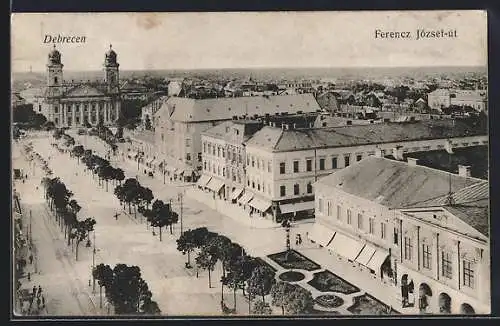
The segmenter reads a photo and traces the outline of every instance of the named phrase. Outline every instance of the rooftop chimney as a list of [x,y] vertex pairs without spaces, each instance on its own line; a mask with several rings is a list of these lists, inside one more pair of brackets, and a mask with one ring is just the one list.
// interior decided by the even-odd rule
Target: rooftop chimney
[[420,161],[416,158],[414,158],[408,157],[407,160],[409,166],[416,166],[418,165],[418,161]]
[[462,165],[458,165],[458,172],[459,176],[464,177],[471,177],[471,167],[469,166]]
[[375,152],[374,156],[376,157],[383,158],[384,156],[382,150],[379,148],[378,147],[375,151]]

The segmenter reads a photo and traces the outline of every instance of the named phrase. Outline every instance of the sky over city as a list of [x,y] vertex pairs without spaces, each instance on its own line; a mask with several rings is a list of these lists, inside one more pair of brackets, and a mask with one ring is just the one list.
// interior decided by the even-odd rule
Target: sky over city
[[[57,49],[61,52],[64,69],[76,71],[102,69],[104,54],[111,44],[117,53],[121,70],[242,68],[362,67],[443,66],[487,66],[487,30],[486,13],[482,11],[395,11],[391,12],[299,12],[239,13],[61,13],[39,14],[12,14],[12,71],[45,71],[48,54],[54,44],[44,44],[45,36],[85,36],[86,43],[57,44]],[[434,38],[415,40],[416,29],[456,31],[456,38]],[[411,32],[413,39],[384,39],[375,37],[375,30]]]

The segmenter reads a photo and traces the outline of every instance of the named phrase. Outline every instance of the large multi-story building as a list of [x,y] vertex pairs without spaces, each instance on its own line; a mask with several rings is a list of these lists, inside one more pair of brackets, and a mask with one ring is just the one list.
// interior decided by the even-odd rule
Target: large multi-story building
[[460,166],[459,175],[420,166],[415,159],[409,159],[408,163],[377,157],[369,157],[319,180],[314,184],[316,216],[315,223],[309,233],[310,239],[334,253],[371,273],[390,280],[394,287],[394,294],[402,299],[403,293],[413,293],[416,298],[415,304],[422,312],[468,314],[473,313],[490,314],[490,260],[489,237],[489,186],[487,181],[470,177],[468,166]]
[[251,97],[204,99],[198,99],[175,97],[170,97],[155,114],[154,121],[155,143],[157,147],[158,156],[164,159],[169,168],[175,168],[179,170],[202,170],[202,154],[201,133],[206,130],[236,117],[263,117],[267,115],[274,115],[278,113],[287,114],[314,112],[321,110],[313,96],[309,94],[301,94],[303,95],[285,96]]
[[480,112],[484,112],[488,110],[487,105],[487,95],[485,90],[458,90],[442,89],[438,89],[428,94],[428,104],[430,108],[438,110],[449,107],[453,105],[462,107],[466,106],[471,107]]
[[314,194],[312,184],[320,178],[370,156],[377,155],[386,156],[390,155],[402,161],[404,154],[408,153],[444,149],[451,153],[454,148],[488,144],[488,134],[461,121],[445,120],[436,121],[430,120],[411,123],[391,123],[338,127],[339,128],[309,129],[277,128],[265,126],[246,142],[246,187],[245,191],[269,204],[265,213],[279,219],[286,217],[303,217],[312,216]]
[[121,101],[119,85],[119,66],[116,52],[111,49],[105,54],[104,69],[104,82],[68,83],[63,80],[63,66],[61,58],[61,53],[55,48],[48,54],[47,73],[47,84],[44,95],[42,107],[40,112],[44,114],[48,121],[53,121],[56,127],[76,127],[85,125],[87,121],[92,125],[96,125],[101,121],[105,124],[112,124],[117,120],[120,114]]

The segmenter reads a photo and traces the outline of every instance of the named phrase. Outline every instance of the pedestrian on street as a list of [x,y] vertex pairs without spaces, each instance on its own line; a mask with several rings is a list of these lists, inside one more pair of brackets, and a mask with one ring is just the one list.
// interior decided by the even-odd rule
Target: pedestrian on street
[[295,238],[295,244],[298,245],[299,243],[299,235],[297,234]]
[[45,299],[43,295],[42,296],[42,300],[41,298],[42,302],[42,308],[45,308]]
[[32,295],[35,296],[37,291],[36,286],[33,286],[32,291]]
[[298,244],[301,245],[302,243],[302,241],[301,234],[298,234]]
[[39,296],[37,299],[37,306],[39,310],[40,308],[41,300]]
[[29,257],[30,264],[34,263],[33,262],[33,256],[31,253]]
[[40,285],[38,287],[38,295],[39,297],[42,293],[42,289]]

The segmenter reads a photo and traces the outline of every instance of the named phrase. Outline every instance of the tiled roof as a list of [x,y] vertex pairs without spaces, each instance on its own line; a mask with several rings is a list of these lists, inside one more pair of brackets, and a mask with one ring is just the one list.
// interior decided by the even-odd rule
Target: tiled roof
[[390,208],[410,208],[435,206],[432,200],[447,196],[451,187],[451,193],[462,191],[466,192],[465,188],[473,185],[485,183],[483,180],[463,177],[438,170],[420,166],[410,166],[404,162],[375,157],[368,157],[356,163],[319,180],[318,184],[337,188],[347,193],[369,200],[373,201]]
[[[232,132],[234,128],[238,129],[243,137],[242,136],[243,141],[247,140],[250,137],[258,130],[263,127],[263,123],[255,120],[237,120],[233,121],[226,121],[202,132],[202,135],[207,135],[214,138],[221,139],[228,141],[232,141],[234,137]],[[228,133],[225,129],[229,127],[231,131]]]
[[309,112],[314,112],[320,109],[319,105],[311,94],[302,94],[298,95],[264,96],[225,98],[207,99],[198,99],[174,97],[169,98],[164,105],[169,107],[169,109],[174,111],[170,118],[176,121],[189,122],[194,122],[224,120],[230,119],[234,116],[242,116],[246,114],[250,116],[256,115],[263,116],[266,114],[274,114],[278,112],[287,112],[291,114],[298,111]]
[[268,130],[273,127],[266,127],[257,133],[249,140],[248,145],[252,145],[261,146],[274,151],[285,151],[302,150],[314,148],[335,147],[343,147],[367,144],[371,144],[397,142],[415,140],[441,139],[477,135],[485,135],[485,133],[468,125],[462,121],[458,120],[454,122],[449,120],[426,120],[413,123],[390,123],[363,125],[356,125],[324,129],[311,129],[279,130],[273,132],[281,134],[278,142],[266,141]]
[[[466,205],[473,204],[477,202],[482,200],[489,199],[489,186],[488,182],[484,181],[483,182],[479,182],[468,187],[459,190],[453,193],[451,197],[452,201],[455,205]],[[449,195],[445,195],[437,198],[433,198],[416,205],[433,206],[441,206],[446,205],[449,201]]]
[[477,204],[463,205],[445,206],[445,209],[458,218],[484,235],[488,237],[489,235],[489,213],[488,200],[483,200],[480,202],[475,203]]

